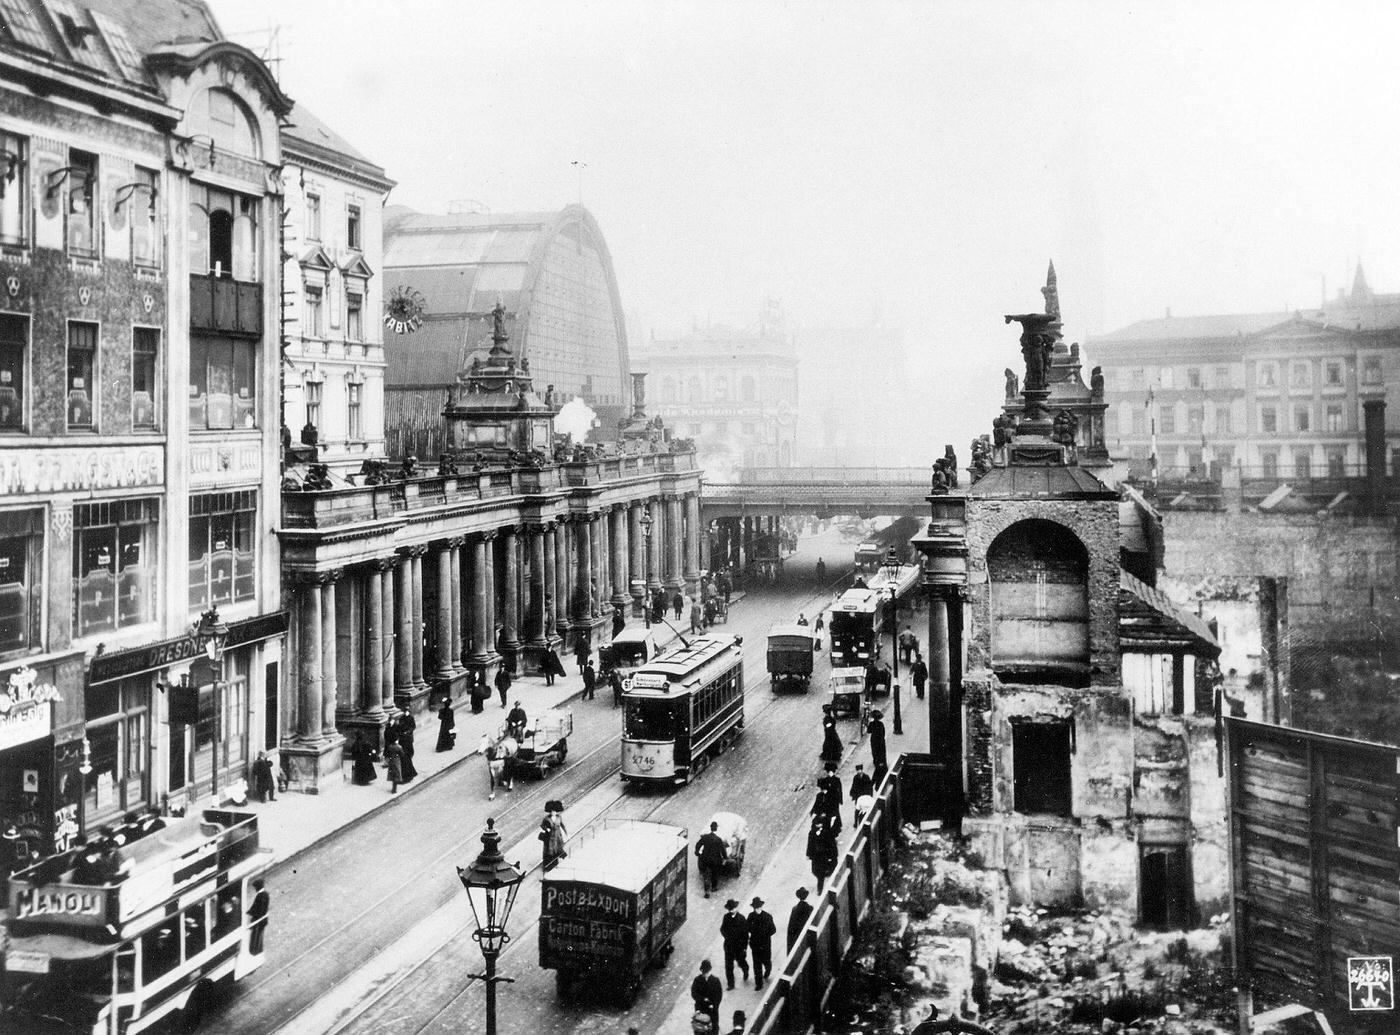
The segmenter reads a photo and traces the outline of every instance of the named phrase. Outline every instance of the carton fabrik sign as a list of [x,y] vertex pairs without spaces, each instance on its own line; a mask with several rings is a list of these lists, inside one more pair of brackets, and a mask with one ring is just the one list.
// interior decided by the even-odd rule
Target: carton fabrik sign
[[0,690],[0,751],[48,735],[51,725],[51,710],[50,703],[60,699],[56,686],[48,683],[38,683],[34,669],[24,666],[9,674],[8,680]]

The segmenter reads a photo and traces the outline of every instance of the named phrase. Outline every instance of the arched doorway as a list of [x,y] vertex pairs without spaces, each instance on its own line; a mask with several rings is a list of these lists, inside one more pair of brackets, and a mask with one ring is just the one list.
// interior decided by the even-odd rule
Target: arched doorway
[[986,552],[991,593],[992,668],[1003,683],[1087,686],[1089,674],[1088,552],[1079,538],[1062,525],[1047,520],[1029,519],[1015,523],[998,535]]

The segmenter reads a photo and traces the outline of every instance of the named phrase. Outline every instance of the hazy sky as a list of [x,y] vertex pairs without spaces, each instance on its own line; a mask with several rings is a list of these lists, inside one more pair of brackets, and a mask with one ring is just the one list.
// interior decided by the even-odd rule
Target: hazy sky
[[1016,331],[1000,314],[1038,309],[1046,259],[1055,258],[1068,337],[1081,340],[1146,317],[1307,307],[1349,283],[1359,257],[1375,291],[1400,291],[1400,5],[1392,3],[1082,3],[560,2],[433,0],[211,0],[225,31],[261,53],[275,24],[282,86],[398,180],[391,200],[432,212],[468,198],[494,212],[561,207],[582,196],[606,235],[634,332],[666,334],[704,320],[749,325],[766,297],[778,298],[792,328],[883,319],[902,329],[918,384],[898,388],[929,393],[933,435],[961,444],[991,420],[1005,365],[1019,366]]

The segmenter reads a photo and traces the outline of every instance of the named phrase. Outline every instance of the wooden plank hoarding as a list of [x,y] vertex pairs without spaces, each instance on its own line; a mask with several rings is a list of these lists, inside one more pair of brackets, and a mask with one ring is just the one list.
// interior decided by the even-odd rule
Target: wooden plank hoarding
[[[1270,998],[1301,1003],[1350,1029],[1363,1020],[1353,1009],[1350,958],[1400,956],[1400,748],[1231,718],[1225,720],[1230,768],[1229,789],[1234,935],[1237,973],[1245,986]],[[1385,1023],[1400,1022],[1394,1012],[1386,1012]]]

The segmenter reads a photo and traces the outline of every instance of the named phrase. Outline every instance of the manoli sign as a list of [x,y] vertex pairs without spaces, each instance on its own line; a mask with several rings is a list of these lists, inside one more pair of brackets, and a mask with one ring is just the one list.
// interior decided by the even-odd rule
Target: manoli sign
[[8,495],[111,488],[157,486],[163,484],[164,462],[163,449],[160,445],[106,449],[80,448],[49,448],[41,450],[7,450],[0,457],[0,495]]
[[51,702],[61,699],[57,689],[52,683],[40,683],[34,669],[24,666],[9,674],[7,681],[0,689],[0,751],[46,736],[51,730]]

